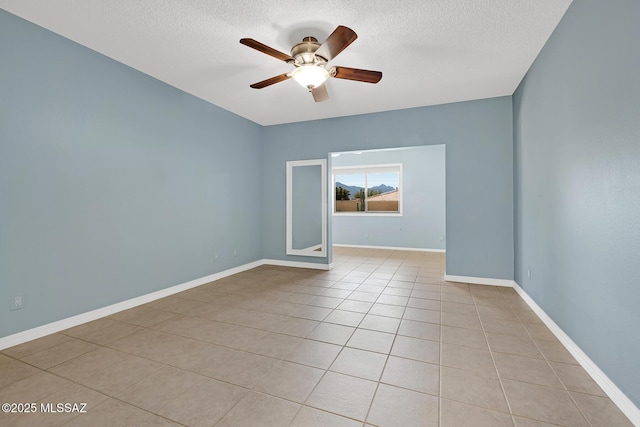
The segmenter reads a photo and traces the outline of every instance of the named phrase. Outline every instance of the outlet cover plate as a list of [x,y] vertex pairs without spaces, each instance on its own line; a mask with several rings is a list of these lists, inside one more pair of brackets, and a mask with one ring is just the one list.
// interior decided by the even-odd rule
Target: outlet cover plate
[[20,293],[21,294],[16,294],[10,295],[10,311],[21,309],[25,307],[26,303],[25,297],[24,294]]

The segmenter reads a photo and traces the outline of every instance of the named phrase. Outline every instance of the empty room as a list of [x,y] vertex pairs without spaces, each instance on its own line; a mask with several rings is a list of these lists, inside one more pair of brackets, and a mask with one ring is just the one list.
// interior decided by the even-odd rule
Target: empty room
[[459,427],[640,426],[640,24],[638,0],[488,0],[380,2],[150,1],[0,0],[0,426],[426,426]]

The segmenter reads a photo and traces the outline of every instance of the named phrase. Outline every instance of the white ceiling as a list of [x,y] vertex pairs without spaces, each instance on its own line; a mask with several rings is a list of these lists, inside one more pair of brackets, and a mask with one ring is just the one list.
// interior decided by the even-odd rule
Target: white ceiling
[[[270,1],[256,0],[0,0],[1,8],[180,89],[262,125],[268,125],[392,110],[508,95],[512,94],[568,7],[572,0],[334,0],[312,1],[288,0]],[[348,26],[358,34],[358,39],[329,64],[383,71],[383,78],[377,85],[336,79],[328,80],[329,102],[315,103],[309,93],[292,79],[260,90],[250,89],[249,84],[290,71],[293,66],[239,44],[240,37],[252,38],[288,54],[292,46],[309,34],[322,42],[338,25]]]

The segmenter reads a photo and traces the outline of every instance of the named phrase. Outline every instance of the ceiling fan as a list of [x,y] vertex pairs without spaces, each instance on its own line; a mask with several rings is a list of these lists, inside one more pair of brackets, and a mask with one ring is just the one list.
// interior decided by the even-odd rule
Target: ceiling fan
[[353,42],[357,38],[357,34],[350,28],[343,26],[338,26],[333,32],[321,45],[315,37],[310,36],[303,38],[302,42],[295,45],[291,50],[291,55],[286,54],[250,38],[241,38],[240,43],[283,61],[292,64],[295,68],[292,72],[279,75],[251,85],[251,88],[260,89],[292,78],[310,91],[316,102],[326,101],[329,97],[326,87],[324,83],[329,77],[377,84],[382,77],[382,72],[336,66],[326,69],[327,64]]

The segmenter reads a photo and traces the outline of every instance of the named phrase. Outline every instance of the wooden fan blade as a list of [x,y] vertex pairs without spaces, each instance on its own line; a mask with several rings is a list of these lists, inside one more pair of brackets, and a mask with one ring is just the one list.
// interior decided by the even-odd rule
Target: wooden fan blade
[[354,41],[356,40],[357,34],[349,28],[344,26],[338,26],[334,31],[322,44],[316,51],[315,54],[323,58],[328,62],[334,58]]
[[285,73],[265,80],[254,84],[250,85],[251,88],[257,89],[261,89],[266,87],[289,79],[290,75]]
[[311,92],[316,103],[317,102],[323,102],[329,99],[329,96],[325,84],[323,84],[313,89],[312,88]]
[[331,75],[336,78],[358,81],[370,83],[377,83],[381,80],[382,76],[382,72],[376,71],[357,69],[345,67],[333,67],[331,71]]
[[240,43],[254,49],[283,61],[288,62],[294,61],[294,58],[289,55],[274,49],[262,43],[250,38],[244,38],[240,39]]

